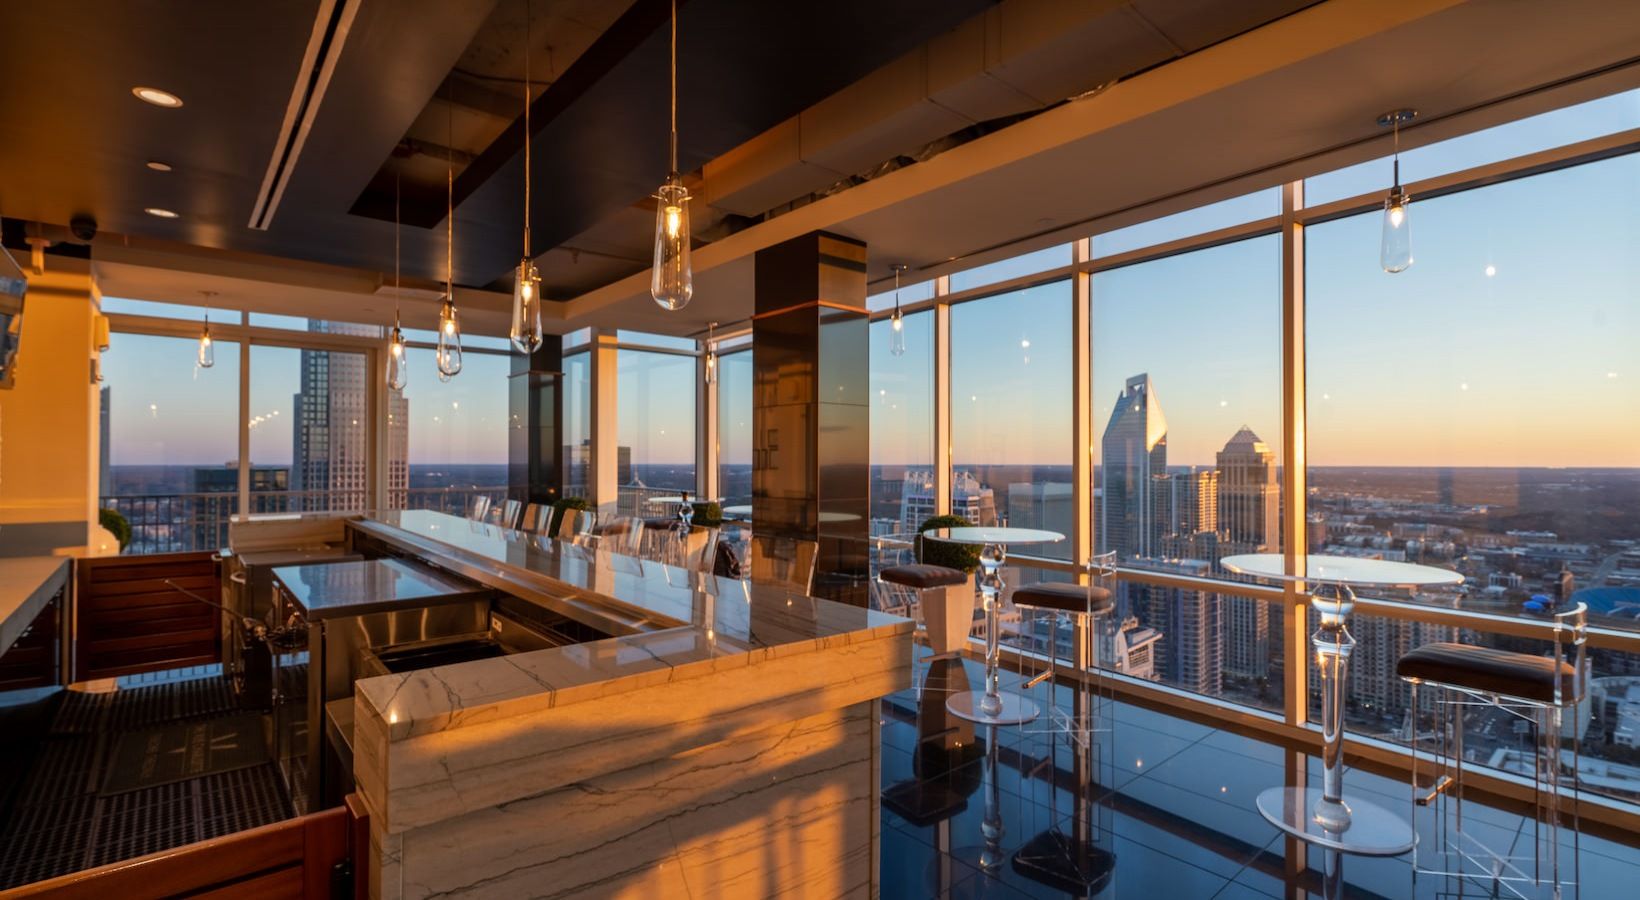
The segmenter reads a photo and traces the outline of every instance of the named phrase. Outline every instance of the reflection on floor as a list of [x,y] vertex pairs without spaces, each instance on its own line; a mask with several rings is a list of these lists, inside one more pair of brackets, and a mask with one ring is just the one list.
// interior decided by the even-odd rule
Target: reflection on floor
[[126,859],[279,821],[293,814],[282,783],[264,751],[266,716],[246,716],[234,703],[226,680],[215,672],[171,673],[171,679],[148,677],[110,693],[55,692],[29,705],[8,708],[0,719],[0,889]]
[[[1406,898],[1489,897],[1479,886],[1426,876],[1414,880],[1409,858],[1342,857],[1341,883],[1330,892],[1322,882],[1327,854],[1314,848],[1290,876],[1286,871],[1286,840],[1258,814],[1253,802],[1261,789],[1284,781],[1283,748],[1127,704],[1111,703],[1107,712],[1114,726],[1094,735],[1102,775],[1081,820],[1091,824],[1092,845],[1080,861],[1092,891],[1071,890],[1051,872],[1021,864],[1019,850],[1039,850],[1051,825],[1072,836],[1077,827],[1074,753],[1042,724],[990,729],[949,716],[943,703],[949,692],[980,686],[979,664],[918,660],[915,687],[883,702],[882,896],[886,898],[1061,897],[1140,898],[1147,900],[1328,896]],[[1586,835],[1580,838],[1581,879],[1583,900],[1640,896],[1640,839],[1630,847]],[[1348,786],[1402,816],[1410,816],[1410,791],[1406,783],[1351,770]],[[1466,812],[1518,833],[1524,824],[1519,816],[1469,803]],[[987,795],[993,796],[1000,828],[987,826]],[[1310,783],[1319,784],[1319,765],[1311,761]],[[1070,689],[1059,687],[1060,704],[1069,707]],[[1045,700],[1046,685],[1033,690]]]

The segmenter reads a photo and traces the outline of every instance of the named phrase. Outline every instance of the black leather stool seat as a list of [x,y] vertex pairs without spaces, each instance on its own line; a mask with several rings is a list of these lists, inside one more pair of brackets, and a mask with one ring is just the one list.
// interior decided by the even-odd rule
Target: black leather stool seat
[[1396,673],[1402,677],[1545,703],[1554,703],[1556,668],[1561,679],[1563,697],[1571,698],[1576,673],[1571,665],[1532,655],[1457,643],[1435,643],[1419,647],[1402,656],[1397,662]]
[[1102,613],[1113,606],[1111,591],[1103,587],[1054,582],[1035,584],[1018,588],[1012,594],[1013,602],[1017,605],[1054,610],[1071,613]]
[[958,569],[928,564],[907,564],[885,568],[881,571],[879,576],[882,581],[916,589],[944,586],[961,585],[968,581],[968,575]]

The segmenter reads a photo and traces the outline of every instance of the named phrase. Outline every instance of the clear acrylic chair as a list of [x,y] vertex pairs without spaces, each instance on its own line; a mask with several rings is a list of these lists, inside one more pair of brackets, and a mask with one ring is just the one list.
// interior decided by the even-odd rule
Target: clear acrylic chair
[[492,500],[489,495],[480,494],[471,497],[467,510],[466,518],[476,521],[485,521],[488,516]]
[[[1580,835],[1576,790],[1570,791],[1569,804],[1563,792],[1580,770],[1582,724],[1578,709],[1587,696],[1586,604],[1580,604],[1552,616],[1552,644],[1547,656],[1454,643],[1435,643],[1416,648],[1398,659],[1396,671],[1411,688],[1413,825],[1416,833],[1421,810],[1433,814],[1434,839],[1413,846],[1414,872],[1423,875],[1447,876],[1483,885],[1495,896],[1523,898],[1560,897],[1577,890]],[[1477,818],[1464,814],[1465,713],[1468,709],[1499,710],[1520,721],[1533,738],[1531,750],[1494,752],[1490,763],[1532,778],[1534,805],[1529,837],[1509,831],[1500,842]],[[1423,741],[1417,727],[1421,692],[1434,689],[1434,733]],[[1561,851],[1561,827],[1569,822],[1572,838],[1570,858]],[[1433,744],[1426,758],[1433,764],[1426,774],[1420,744]],[[1567,761],[1563,743],[1571,743],[1571,759]]]
[[504,501],[497,524],[504,528],[511,529],[518,528],[522,510],[522,502],[515,500],[509,499]]

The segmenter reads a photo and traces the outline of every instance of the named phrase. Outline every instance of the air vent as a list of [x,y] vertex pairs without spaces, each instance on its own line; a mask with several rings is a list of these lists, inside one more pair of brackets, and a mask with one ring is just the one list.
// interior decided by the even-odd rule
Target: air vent
[[321,0],[312,31],[293,89],[282,125],[248,224],[253,229],[266,230],[271,223],[322,101],[361,0]]

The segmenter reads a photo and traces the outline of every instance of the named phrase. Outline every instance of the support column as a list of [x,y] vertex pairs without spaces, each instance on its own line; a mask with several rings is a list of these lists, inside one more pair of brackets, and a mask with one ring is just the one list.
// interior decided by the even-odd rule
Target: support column
[[512,353],[509,383],[509,496],[527,502],[551,504],[561,496],[563,477],[561,453],[563,429],[562,412],[562,337],[548,334],[533,354]]
[[868,316],[864,305],[866,292],[866,245],[855,240],[816,231],[757,252],[755,260],[753,505],[757,535],[818,541],[819,554],[813,589],[815,594],[863,606],[868,604],[869,443]]
[[94,547],[102,532],[98,522],[100,443],[100,399],[96,337],[101,297],[87,259],[47,253],[34,257],[39,266],[26,269],[27,283],[13,385],[0,391],[0,534],[6,555],[50,554],[57,549]]
[[[954,461],[952,456],[951,403],[951,306],[940,300],[933,309],[933,381],[934,483],[935,515],[951,515],[954,471]],[[949,276],[938,276],[935,285],[935,297],[942,298],[949,293]]]
[[[1287,573],[1304,575],[1307,552],[1306,366],[1304,226],[1297,217],[1304,204],[1302,180],[1282,185],[1282,259],[1283,493],[1282,542]],[[1308,719],[1308,670],[1309,650],[1307,586],[1288,581],[1284,586],[1283,644],[1285,716],[1288,725],[1303,725]]]
[[588,499],[601,517],[612,516],[616,512],[619,486],[622,482],[618,469],[621,456],[618,445],[617,407],[618,360],[615,334],[597,330],[593,335],[588,354],[590,366],[590,452],[587,482]]

